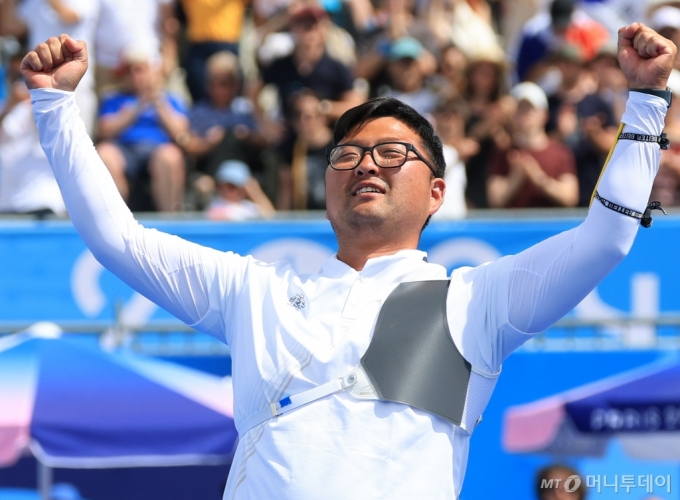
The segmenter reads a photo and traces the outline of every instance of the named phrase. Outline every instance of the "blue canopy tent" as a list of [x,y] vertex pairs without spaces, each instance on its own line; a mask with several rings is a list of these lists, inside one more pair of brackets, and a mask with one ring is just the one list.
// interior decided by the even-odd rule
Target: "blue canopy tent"
[[618,438],[628,456],[639,459],[680,461],[680,361],[673,359],[652,364],[531,403],[512,407],[507,410],[504,419],[503,441],[504,447],[508,452],[585,456],[604,456],[609,439]]
[[107,353],[93,346],[87,346],[60,338],[43,338],[29,334],[19,334],[0,339],[0,466],[12,465],[22,454],[32,453],[41,464],[42,488],[49,488],[51,468],[91,468],[225,464],[231,460],[238,439],[233,420],[233,402],[230,381],[169,363],[128,353]]

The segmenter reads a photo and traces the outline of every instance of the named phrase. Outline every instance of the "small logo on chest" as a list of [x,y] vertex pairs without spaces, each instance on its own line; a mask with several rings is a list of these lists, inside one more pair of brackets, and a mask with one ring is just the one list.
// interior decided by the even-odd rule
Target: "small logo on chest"
[[289,298],[289,305],[299,310],[304,309],[306,304],[305,302],[305,298],[301,293]]

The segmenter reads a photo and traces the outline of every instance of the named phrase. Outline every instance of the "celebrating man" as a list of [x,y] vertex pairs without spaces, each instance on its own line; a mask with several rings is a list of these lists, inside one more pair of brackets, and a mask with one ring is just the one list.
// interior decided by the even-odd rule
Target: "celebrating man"
[[627,255],[644,214],[658,162],[666,106],[665,88],[677,48],[648,28],[636,23],[619,30],[619,60],[632,90],[624,117],[622,133],[598,187],[596,198],[583,224],[522,252],[476,268],[458,268],[448,278],[443,267],[428,263],[425,254],[417,250],[420,233],[445,196],[442,144],[425,118],[395,99],[377,99],[347,111],[337,123],[326,176],[328,217],[337,235],[339,250],[315,275],[298,276],[287,262],[270,264],[202,247],[139,225],[124,204],[79,119],[73,93],[87,66],[86,46],[65,36],[50,39],[27,55],[22,66],[31,94],[42,144],[51,163],[75,227],[98,260],[128,284],[193,327],[229,343],[232,352],[236,424],[240,437],[224,498],[338,498],[457,498],[463,483],[470,436],[490,398],[504,358],[533,335],[544,330],[583,299]]

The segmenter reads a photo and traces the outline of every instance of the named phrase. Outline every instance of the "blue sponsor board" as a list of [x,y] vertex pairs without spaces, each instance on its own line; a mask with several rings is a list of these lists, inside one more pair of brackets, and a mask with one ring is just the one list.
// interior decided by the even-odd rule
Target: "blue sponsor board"
[[[150,320],[168,320],[170,316],[134,292],[97,263],[69,222],[7,222],[0,223],[0,321],[38,321],[112,320],[116,305],[122,306],[123,317],[136,325]],[[631,253],[592,294],[574,310],[573,315],[584,319],[622,316],[647,317],[680,311],[680,294],[677,290],[680,274],[675,249],[680,247],[680,217],[656,217],[653,229],[641,229]],[[152,221],[145,225],[221,250],[253,255],[265,261],[284,259],[291,260],[299,272],[312,273],[338,249],[330,224],[325,221],[297,221],[246,223],[182,222]],[[479,220],[432,223],[423,234],[420,248],[428,252],[430,261],[442,264],[451,270],[462,265],[475,265],[520,251],[548,237],[578,225],[579,219],[547,220]]]

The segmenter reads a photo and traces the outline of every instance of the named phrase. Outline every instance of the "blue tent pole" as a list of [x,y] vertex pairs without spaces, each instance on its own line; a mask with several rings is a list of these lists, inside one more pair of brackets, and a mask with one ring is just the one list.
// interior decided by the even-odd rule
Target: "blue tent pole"
[[38,489],[40,494],[41,500],[51,500],[51,493],[53,478],[53,469],[47,466],[41,462],[37,460],[38,468],[37,473],[37,477]]

